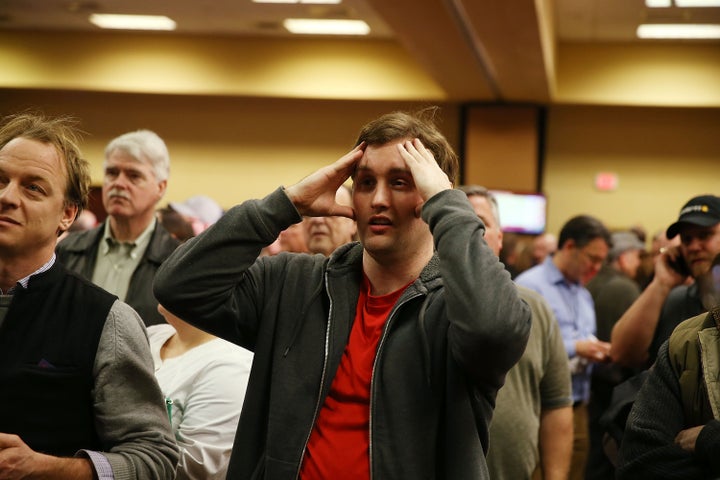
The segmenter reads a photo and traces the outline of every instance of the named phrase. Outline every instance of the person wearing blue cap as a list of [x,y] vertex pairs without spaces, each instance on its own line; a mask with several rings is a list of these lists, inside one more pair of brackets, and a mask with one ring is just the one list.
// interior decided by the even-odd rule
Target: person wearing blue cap
[[720,254],[720,197],[712,195],[700,195],[689,200],[681,209],[677,221],[667,228],[667,237],[671,239],[679,235],[682,243],[678,246],[664,249],[656,261],[654,279],[614,326],[612,331],[610,355],[614,362],[631,367],[649,367],[655,360],[659,347],[670,335],[673,330],[681,321],[707,311],[709,307],[703,304],[697,279],[708,272],[715,256]]

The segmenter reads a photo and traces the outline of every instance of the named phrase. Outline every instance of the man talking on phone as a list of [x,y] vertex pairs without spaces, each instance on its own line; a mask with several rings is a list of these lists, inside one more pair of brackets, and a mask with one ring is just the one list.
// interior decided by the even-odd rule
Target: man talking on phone
[[691,199],[682,207],[677,221],[667,228],[668,240],[680,235],[681,242],[679,246],[663,249],[655,262],[655,275],[651,282],[615,325],[612,331],[610,356],[614,362],[631,367],[647,367],[655,361],[659,347],[670,335],[675,327],[682,321],[708,311],[702,300],[702,290],[697,280],[708,272],[716,255],[720,253],[720,197],[702,194]]

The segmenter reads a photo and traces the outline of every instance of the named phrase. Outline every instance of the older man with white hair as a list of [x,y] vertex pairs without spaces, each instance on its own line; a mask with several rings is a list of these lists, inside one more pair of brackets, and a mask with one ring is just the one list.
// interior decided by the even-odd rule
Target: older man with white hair
[[108,214],[107,220],[99,226],[88,231],[70,235],[57,245],[58,260],[71,270],[75,271],[125,301],[139,313],[146,325],[165,323],[157,310],[158,303],[152,292],[152,284],[156,271],[160,265],[179,244],[156,219],[155,213],[156,207],[166,191],[169,174],[169,154],[164,141],[154,132],[147,130],[140,130],[124,134],[112,140],[106,148],[102,192],[103,205]]

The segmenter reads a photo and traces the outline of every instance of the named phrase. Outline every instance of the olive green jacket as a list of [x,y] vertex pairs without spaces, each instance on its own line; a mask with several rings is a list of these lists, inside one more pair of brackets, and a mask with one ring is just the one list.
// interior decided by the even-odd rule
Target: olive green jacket
[[678,325],[669,340],[669,355],[671,364],[679,380],[685,417],[688,426],[703,425],[712,419],[720,419],[720,305],[709,312],[691,318]]

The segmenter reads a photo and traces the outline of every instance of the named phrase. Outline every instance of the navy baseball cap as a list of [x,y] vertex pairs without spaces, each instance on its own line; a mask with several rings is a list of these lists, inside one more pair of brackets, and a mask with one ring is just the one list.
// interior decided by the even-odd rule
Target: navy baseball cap
[[683,224],[690,224],[705,227],[713,226],[720,223],[720,197],[709,195],[701,195],[693,198],[684,205],[679,214],[678,220],[667,228],[666,235],[668,239],[672,239],[679,233]]

